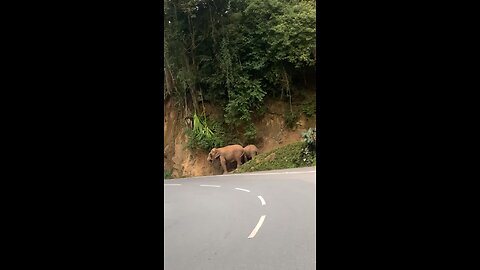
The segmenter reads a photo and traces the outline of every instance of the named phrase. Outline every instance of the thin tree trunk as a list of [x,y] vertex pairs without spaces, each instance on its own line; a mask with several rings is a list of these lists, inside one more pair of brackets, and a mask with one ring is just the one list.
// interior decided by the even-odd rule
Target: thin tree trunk
[[213,44],[216,44],[215,33],[215,25],[212,15],[211,9],[211,5],[209,5],[209,11],[211,24],[212,30],[212,36]]
[[189,74],[189,77],[187,81],[188,83],[187,87],[189,88],[190,93],[192,101],[192,105],[195,113],[198,111],[198,105],[196,93],[195,84],[195,80],[194,76],[192,72],[192,67],[189,63],[188,57],[186,54],[184,57],[185,61],[185,65],[187,69],[187,73]]
[[170,72],[169,72],[167,67],[164,68],[164,73],[166,85],[166,93],[167,95],[171,95],[172,94],[173,84],[171,77]]
[[[285,84],[286,86],[286,91],[289,97],[289,101],[291,113],[292,111],[291,94],[291,92],[289,84],[289,80],[288,75],[285,68],[282,63],[282,66],[283,72]],[[282,90],[282,94],[283,96],[283,92]]]
[[196,86],[197,82],[196,80],[197,70],[195,58],[195,54],[194,52],[196,47],[195,40],[195,29],[191,21],[191,16],[189,13],[188,19],[191,36],[191,46],[190,53],[192,62],[191,66],[188,62],[188,59],[186,60],[189,72],[191,76],[189,88],[192,96],[192,101],[195,112],[196,114],[198,111],[198,106],[197,95]]
[[189,115],[188,107],[187,98],[187,94],[185,90],[184,92],[184,103],[185,113],[184,117],[190,116]]
[[199,88],[199,92],[202,106],[203,110],[203,114],[206,118],[205,112],[206,114],[205,110],[204,101],[203,94],[200,86]]

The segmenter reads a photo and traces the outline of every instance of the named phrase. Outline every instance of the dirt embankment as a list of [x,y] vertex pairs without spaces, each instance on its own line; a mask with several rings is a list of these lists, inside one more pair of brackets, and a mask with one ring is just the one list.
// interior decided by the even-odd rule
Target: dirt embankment
[[[214,175],[221,174],[222,172],[219,162],[215,162],[212,164],[207,161],[207,153],[199,151],[193,153],[186,148],[188,139],[184,132],[186,127],[186,123],[181,112],[175,108],[171,100],[166,100],[164,104],[165,108],[164,113],[164,166],[165,170],[171,171],[173,177],[191,176]],[[267,112],[259,119],[254,122],[257,130],[257,136],[260,142],[256,144],[259,149],[260,153],[265,153],[281,146],[301,140],[301,133],[311,127],[315,127],[315,117],[307,118],[302,114],[297,122],[297,127],[293,130],[288,129],[284,123],[284,115],[289,109],[289,104],[279,101],[266,100]],[[208,104],[205,104],[207,115],[216,116],[221,116],[223,112],[220,108],[213,107]]]

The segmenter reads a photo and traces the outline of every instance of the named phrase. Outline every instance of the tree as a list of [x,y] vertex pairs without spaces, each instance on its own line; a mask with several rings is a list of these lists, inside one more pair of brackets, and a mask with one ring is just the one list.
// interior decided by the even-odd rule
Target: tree
[[223,105],[226,122],[238,126],[248,126],[249,134],[255,133],[251,128],[251,115],[263,102],[264,97],[269,93],[280,98],[288,97],[291,102],[293,78],[297,77],[314,67],[316,59],[315,34],[315,2],[298,0],[166,0],[165,5],[165,65],[166,95],[172,95],[179,104],[183,104],[186,115],[191,110],[200,114],[199,104],[209,100]]

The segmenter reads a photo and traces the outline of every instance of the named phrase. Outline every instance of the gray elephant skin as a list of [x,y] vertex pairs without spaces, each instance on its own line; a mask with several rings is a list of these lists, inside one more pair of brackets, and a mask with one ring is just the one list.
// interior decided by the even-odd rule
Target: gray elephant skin
[[226,164],[231,162],[236,161],[237,165],[236,166],[237,170],[242,163],[242,158],[244,154],[244,148],[240,145],[230,145],[220,148],[213,148],[210,152],[207,158],[208,161],[212,162],[219,157],[221,165],[223,169],[223,174],[224,174],[228,173]]
[[257,147],[256,146],[251,144],[252,145],[246,145],[248,146],[244,147],[244,161],[246,162],[252,159],[257,155],[258,155],[259,151]]

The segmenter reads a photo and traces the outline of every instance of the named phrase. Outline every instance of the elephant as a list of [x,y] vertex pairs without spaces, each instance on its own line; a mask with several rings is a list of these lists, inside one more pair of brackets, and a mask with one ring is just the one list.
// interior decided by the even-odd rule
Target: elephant
[[258,148],[254,145],[246,145],[248,146],[244,147],[244,158],[245,162],[254,158],[258,153],[259,152]]
[[214,159],[219,158],[220,160],[221,165],[223,169],[223,174],[227,174],[227,165],[226,167],[227,162],[231,162],[236,161],[237,165],[237,169],[241,164],[242,158],[244,154],[244,148],[240,145],[230,145],[220,148],[212,148],[207,158],[207,161],[213,162]]

